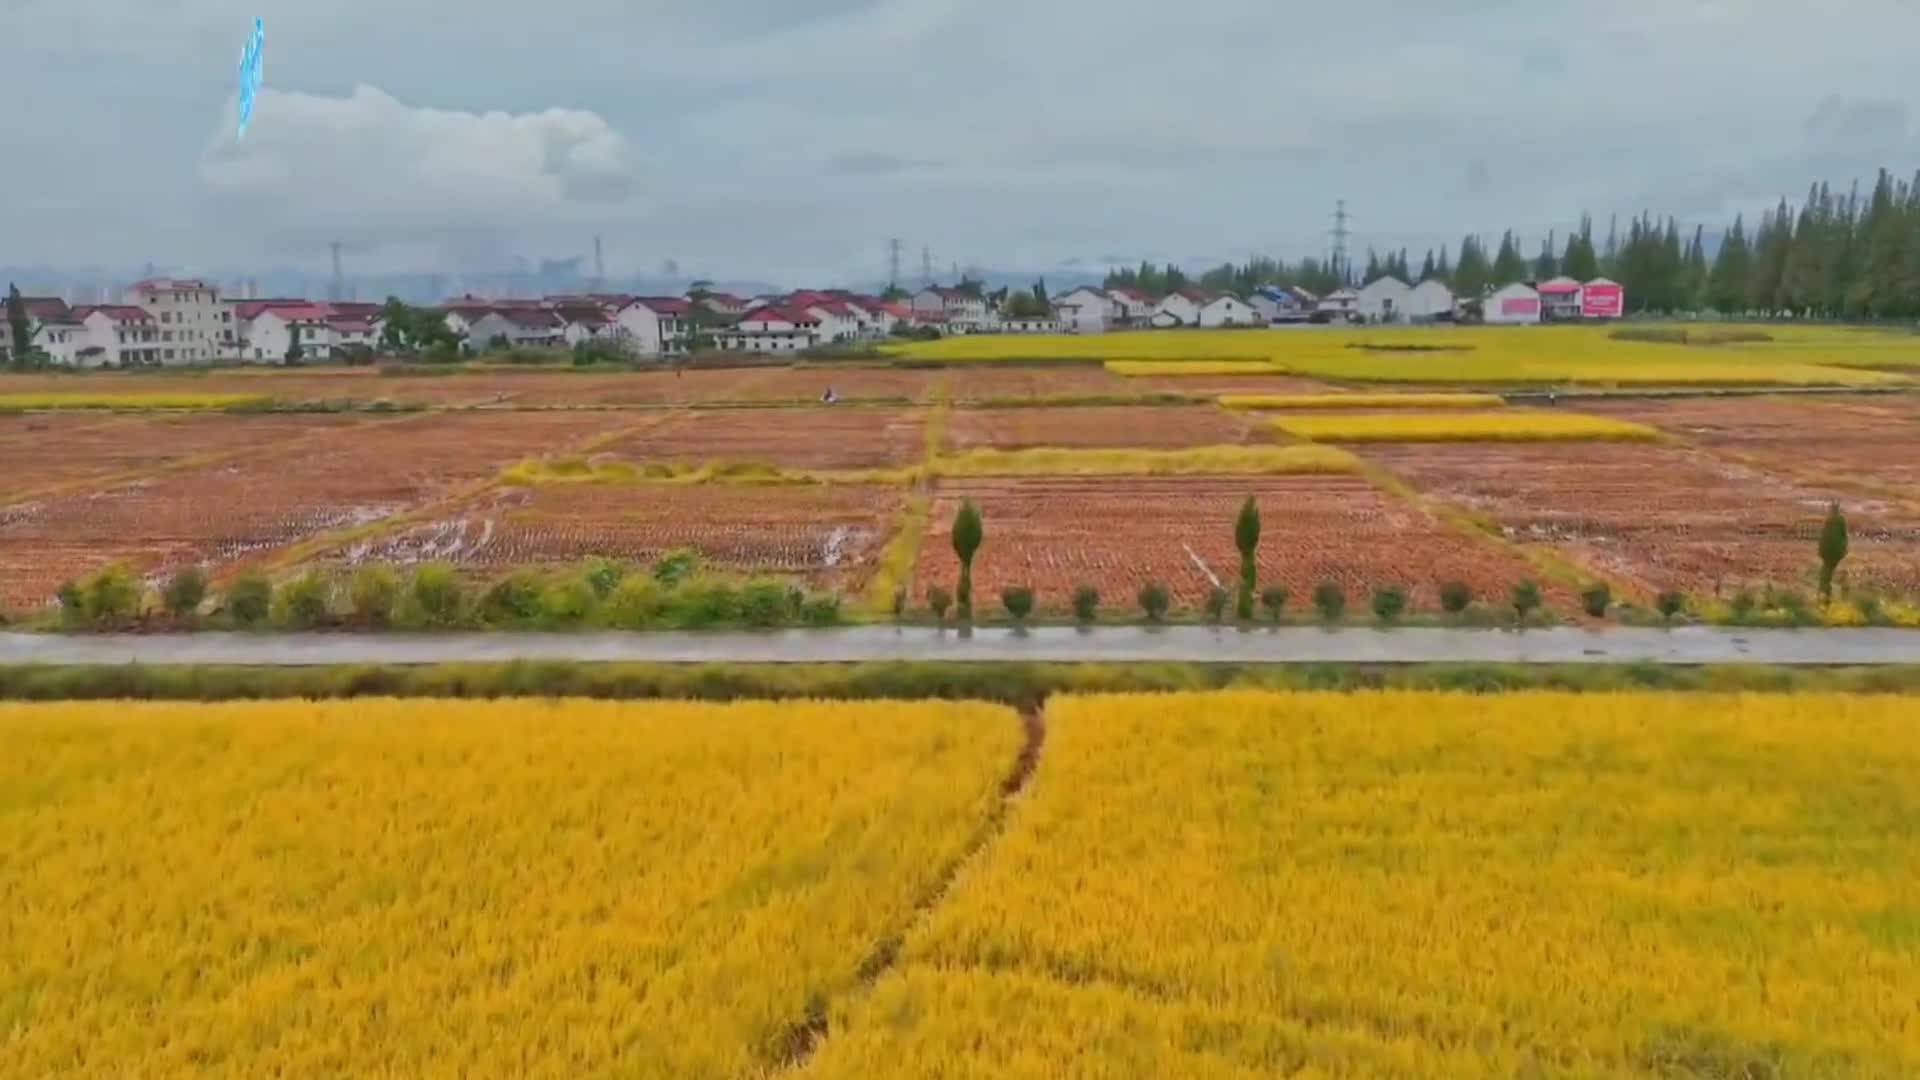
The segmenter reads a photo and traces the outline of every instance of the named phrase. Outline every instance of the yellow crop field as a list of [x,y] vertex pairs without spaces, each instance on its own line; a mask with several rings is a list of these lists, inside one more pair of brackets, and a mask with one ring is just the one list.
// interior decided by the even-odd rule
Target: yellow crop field
[[1920,807],[1920,703],[1899,697],[1605,695],[1241,694],[1054,698],[1040,767],[1000,838],[905,943],[900,964],[868,993],[840,1001],[805,1078],[1383,1077],[1654,1076],[1715,1077],[1913,1077],[1920,1069],[1920,866],[1915,829]]
[[1920,352],[1920,339],[1902,334],[1792,327],[1764,329],[1774,340],[1699,346],[1613,339],[1610,326],[1551,326],[1547,327],[1319,327],[1261,330],[1177,330],[1053,336],[981,335],[888,347],[891,354],[938,361],[1103,359],[1116,374],[1145,376],[1181,373],[1168,364],[1205,364],[1191,373],[1212,375],[1287,374],[1344,381],[1468,385],[1620,385],[1624,386],[1809,385],[1869,386],[1911,382],[1909,375],[1875,368],[1900,368]]
[[931,463],[934,474],[946,476],[1129,475],[1196,475],[1343,473],[1358,472],[1359,463],[1351,454],[1330,446],[1218,445],[1167,450],[1133,449],[1034,448],[1015,450],[980,449],[941,457]]
[[273,399],[267,395],[235,394],[141,393],[22,392],[18,393],[0,393],[0,411],[49,410],[200,410],[204,411],[269,405]]
[[1150,360],[1106,361],[1103,366],[1111,373],[1122,377],[1137,378],[1176,376],[1281,376],[1288,374],[1285,369],[1273,363],[1257,360],[1245,361],[1183,360],[1156,361]]
[[1238,410],[1310,410],[1492,408],[1504,407],[1504,399],[1497,394],[1404,392],[1400,393],[1334,393],[1314,394],[1222,395],[1217,400],[1222,407]]
[[978,704],[801,703],[729,705],[355,700],[341,703],[3,705],[0,716],[0,1075],[163,1077],[737,1077],[764,1074],[787,1057],[794,1024],[859,983],[862,959],[898,933],[983,831],[1022,738],[1012,711]]
[[1628,421],[1566,412],[1536,412],[1514,411],[1492,413],[1422,414],[1393,413],[1289,416],[1271,421],[1282,433],[1309,440],[1333,443],[1486,441],[1490,442],[1615,441],[1653,440],[1660,437],[1656,429]]

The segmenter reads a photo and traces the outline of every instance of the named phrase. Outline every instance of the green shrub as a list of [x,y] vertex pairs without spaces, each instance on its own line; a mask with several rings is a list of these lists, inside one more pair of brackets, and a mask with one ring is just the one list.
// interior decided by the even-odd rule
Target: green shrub
[[263,576],[254,572],[248,572],[236,579],[226,592],[225,608],[235,623],[243,627],[254,627],[264,622],[270,614],[273,595],[272,584]]
[[755,581],[749,583],[741,590],[739,606],[741,622],[750,627],[763,628],[778,626],[788,620],[788,604],[785,585],[779,582]]
[[1524,580],[1514,586],[1510,596],[1510,604],[1514,611],[1519,622],[1524,624],[1530,615],[1541,606],[1542,597],[1539,586],[1531,580]]
[[671,588],[677,587],[695,575],[702,566],[703,560],[696,550],[682,548],[669,552],[656,562],[652,570],[653,578],[662,585]]
[[597,597],[603,600],[612,595],[626,575],[626,568],[622,564],[602,558],[589,559],[583,574],[584,580],[588,583]]
[[938,622],[944,623],[947,612],[952,602],[952,596],[946,589],[940,586],[930,586],[925,593],[928,607]]
[[168,613],[176,619],[189,619],[197,614],[208,593],[208,584],[206,576],[197,566],[189,566],[175,573],[168,582],[163,592],[163,602]]
[[675,625],[688,628],[706,628],[724,626],[737,621],[740,612],[739,595],[730,583],[719,579],[696,579],[675,590],[670,597],[670,619]]
[[543,612],[541,580],[533,571],[523,569],[511,573],[497,580],[486,589],[479,601],[477,614],[483,624],[496,627],[523,626],[537,619]]
[[1017,622],[1024,622],[1032,612],[1035,599],[1033,589],[1023,586],[1005,587],[1001,592],[1001,601],[1008,614]]
[[331,583],[318,573],[311,571],[277,589],[274,601],[276,621],[281,625],[293,629],[308,629],[325,624],[330,616]]
[[1288,589],[1278,586],[1269,586],[1262,590],[1260,598],[1262,605],[1267,612],[1271,622],[1278,624],[1282,619],[1285,608],[1291,597]]
[[1611,588],[1604,582],[1595,582],[1584,589],[1581,594],[1582,607],[1586,614],[1595,618],[1603,618],[1612,604]]
[[1228,592],[1224,589],[1216,586],[1211,588],[1204,603],[1204,611],[1209,622],[1217,625],[1223,621],[1230,598]]
[[416,568],[408,589],[409,621],[428,628],[445,628],[457,625],[464,617],[465,599],[463,586],[455,569],[443,564],[427,564]]
[[141,585],[125,567],[110,566],[100,571],[87,581],[83,593],[83,609],[88,620],[96,625],[115,625],[128,621],[139,613],[141,596]]
[[1165,587],[1156,582],[1149,582],[1140,588],[1137,599],[1150,622],[1158,623],[1164,620],[1170,604],[1169,594]]
[[1407,606],[1407,594],[1397,587],[1386,587],[1375,591],[1372,600],[1372,611],[1381,623],[1392,623],[1402,615]]
[[1444,583],[1440,586],[1439,597],[1442,610],[1451,615],[1460,615],[1470,607],[1474,599],[1471,587],[1463,582],[1455,580]]
[[400,582],[394,571],[384,565],[370,564],[357,569],[350,582],[348,599],[353,616],[358,622],[370,626],[383,626],[391,621],[400,589]]
[[1685,604],[1685,597],[1683,593],[1673,590],[1661,592],[1656,599],[1656,608],[1664,619],[1670,622],[1684,610]]
[[1729,602],[1729,612],[1731,620],[1737,624],[1745,624],[1752,621],[1759,606],[1759,599],[1750,589],[1742,588],[1736,592]]
[[1346,595],[1343,587],[1334,581],[1324,581],[1314,589],[1312,598],[1313,604],[1323,620],[1330,623],[1337,621],[1343,616],[1346,605]]
[[85,596],[81,588],[74,582],[70,580],[62,583],[56,593],[63,625],[73,628],[85,625],[87,618]]
[[983,520],[979,510],[970,499],[963,499],[952,526],[951,543],[961,566],[956,592],[958,607],[958,618],[963,622],[971,622],[973,615],[972,590],[972,562],[984,536]]
[[1081,585],[1076,588],[1072,597],[1072,607],[1077,621],[1082,624],[1091,624],[1096,620],[1100,601],[1100,592],[1092,585]]
[[542,619],[547,625],[558,627],[577,626],[591,619],[602,598],[590,579],[589,572],[548,585],[541,598]]
[[829,594],[816,597],[807,601],[801,612],[801,622],[810,627],[829,627],[837,625],[841,622],[841,602],[838,596]]
[[609,602],[607,610],[609,623],[620,628],[633,630],[644,629],[657,624],[665,615],[668,600],[666,590],[651,576],[628,576],[617,586]]

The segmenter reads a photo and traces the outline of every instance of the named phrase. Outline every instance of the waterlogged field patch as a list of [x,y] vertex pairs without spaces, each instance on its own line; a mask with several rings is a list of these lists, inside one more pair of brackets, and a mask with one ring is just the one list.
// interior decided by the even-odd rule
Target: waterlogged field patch
[[1891,1077],[1920,1075],[1920,860],[1914,859],[1914,821],[1920,820],[1920,707],[1910,699],[1831,696],[1227,695],[1053,698],[1041,766],[1005,833],[903,948],[901,965],[867,996],[840,1003],[807,1077],[1185,1078],[1542,1076]]
[[1503,412],[1499,413],[1296,416],[1273,420],[1274,427],[1286,434],[1320,443],[1641,441],[1658,439],[1656,429],[1628,421],[1570,413]]
[[360,700],[325,704],[0,706],[0,894],[8,898],[0,944],[0,1071],[12,1076],[602,1076],[710,1078],[762,1075],[787,1057],[809,1012],[850,990],[877,944],[898,934],[983,827],[1018,750],[1020,725],[1008,709],[972,704],[747,703],[734,705]]

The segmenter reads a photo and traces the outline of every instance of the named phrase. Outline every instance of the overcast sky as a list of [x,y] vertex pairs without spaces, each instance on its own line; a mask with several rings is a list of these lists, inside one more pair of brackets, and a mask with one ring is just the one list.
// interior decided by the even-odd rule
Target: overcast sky
[[[872,277],[884,271],[887,238],[900,236],[916,269],[923,244],[941,267],[1041,268],[1154,258],[1191,262],[1324,251],[1335,199],[1348,200],[1357,248],[1436,245],[1465,231],[1536,230],[1643,207],[1710,224],[1825,179],[1920,167],[1911,54],[1920,26],[1916,0],[1612,0],[1572,4],[1491,0],[1351,0],[1339,4],[1260,0],[463,0],[457,4],[353,0],[0,0],[5,185],[0,190],[0,264],[324,265],[328,239],[347,242],[358,266],[448,271],[586,253],[603,233],[611,272],[652,271],[670,257],[691,273],[795,281]],[[266,86],[244,143],[232,137],[237,56],[255,13],[266,19]]]

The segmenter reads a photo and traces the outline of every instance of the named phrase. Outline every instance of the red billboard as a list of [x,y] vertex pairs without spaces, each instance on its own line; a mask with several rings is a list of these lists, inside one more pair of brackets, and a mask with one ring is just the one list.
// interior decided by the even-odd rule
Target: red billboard
[[1624,287],[1618,284],[1607,282],[1598,282],[1585,286],[1582,292],[1582,317],[1590,319],[1609,319],[1622,317],[1624,313]]
[[1536,297],[1519,297],[1517,298],[1503,298],[1501,302],[1501,314],[1505,316],[1538,316],[1541,310],[1541,301]]

